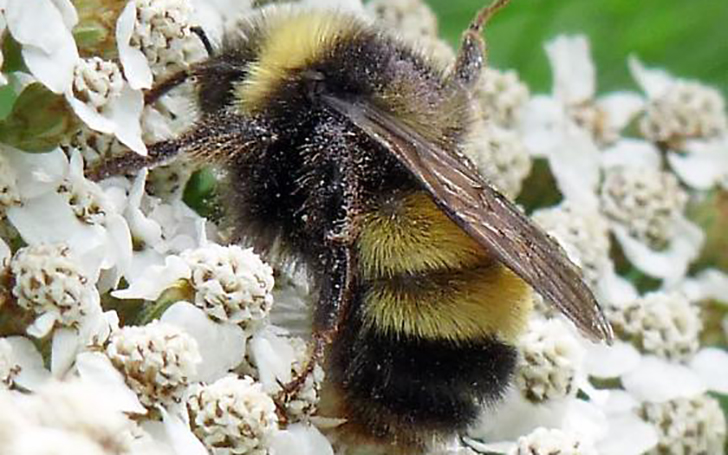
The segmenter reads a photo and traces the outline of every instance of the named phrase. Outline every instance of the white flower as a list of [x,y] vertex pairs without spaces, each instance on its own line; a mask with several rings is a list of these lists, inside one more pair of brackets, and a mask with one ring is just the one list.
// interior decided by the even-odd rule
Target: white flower
[[680,398],[661,403],[644,403],[639,412],[643,419],[653,424],[659,433],[659,441],[656,447],[646,454],[651,455],[673,454],[688,455],[717,455],[723,452],[726,439],[726,420],[719,403],[708,395],[700,395],[690,398]]
[[79,56],[71,31],[77,20],[74,8],[70,2],[55,2],[51,0],[39,0],[35,3],[24,0],[7,0],[5,7],[5,17],[10,34],[22,45],[22,54],[24,62],[35,77],[55,93],[64,93],[71,87],[74,69]]
[[21,248],[15,255],[11,263],[11,271],[15,278],[13,292],[19,306],[34,312],[38,317],[29,330],[34,336],[41,337],[47,334],[56,323],[65,326],[78,327],[84,318],[100,310],[98,291],[79,269],[68,248],[62,245],[41,245]]
[[141,402],[148,407],[157,404],[171,404],[179,402],[191,378],[196,374],[198,365],[201,360],[196,341],[192,337],[175,326],[156,321],[141,327],[126,326],[111,335],[106,353],[116,368],[121,371],[130,387],[138,394]]
[[538,210],[532,214],[532,219],[553,236],[565,250],[572,261],[582,269],[585,281],[595,288],[605,274],[612,270],[613,265],[609,256],[610,243],[609,236],[609,225],[600,213],[587,207],[581,208],[567,200],[557,206]]
[[190,424],[194,433],[214,455],[253,454],[263,454],[270,453],[268,449],[278,427],[275,403],[262,389],[260,384],[255,382],[249,377],[240,378],[233,376],[227,376],[211,384],[197,387],[187,399],[187,405],[190,415]]
[[[51,382],[39,389],[37,393],[28,395],[0,396],[5,414],[13,416],[15,430],[2,435],[3,444],[2,453],[22,455],[63,455],[69,453],[113,455],[132,455],[132,447],[138,433],[137,426],[119,410],[110,405],[108,400],[98,389],[76,381],[67,382]],[[8,427],[6,422],[2,422],[4,427]]]
[[[120,56],[126,72],[139,72],[141,84],[133,83],[134,88],[143,88],[149,80],[138,61],[130,65],[130,58],[135,59],[139,52],[144,56],[153,75],[167,74],[186,67],[194,61],[204,56],[200,41],[190,31],[190,16],[192,9],[189,0],[132,0],[120,17],[117,27],[117,40],[120,50]],[[130,81],[137,79],[126,74]],[[132,22],[131,33],[127,21]],[[133,13],[129,13],[128,9],[134,9]]]
[[300,338],[289,338],[290,343],[294,351],[294,360],[291,366],[291,378],[301,374],[307,374],[306,378],[302,386],[295,393],[286,395],[281,402],[284,408],[287,419],[291,422],[299,421],[308,417],[316,412],[320,396],[320,392],[324,378],[324,370],[320,365],[316,364],[311,372],[304,372],[311,358],[311,354],[307,342]]
[[518,439],[517,446],[509,451],[508,455],[598,455],[591,442],[557,429],[551,429],[539,428],[530,434],[522,437]]
[[307,337],[311,332],[311,310],[315,298],[307,272],[303,269],[287,270],[278,271],[275,280],[275,286],[272,292],[274,304],[270,314],[270,320],[273,325],[285,328],[292,336]]
[[236,323],[246,328],[255,326],[267,317],[273,302],[271,293],[274,283],[272,269],[266,264],[250,249],[244,250],[236,245],[226,247],[210,243],[203,247],[183,252],[181,257],[190,267],[191,273],[189,281],[195,292],[194,304],[206,311],[211,318],[221,321]]
[[537,403],[566,397],[576,392],[575,379],[583,357],[583,351],[575,337],[571,334],[562,321],[558,320],[552,320],[544,321],[536,319],[531,321],[528,330],[520,339],[518,345],[520,353],[515,380],[516,385],[527,400]]
[[673,237],[675,223],[684,211],[687,201],[687,193],[680,186],[673,174],[645,167],[618,166],[606,169],[601,191],[602,212],[614,221],[627,228],[630,235],[650,245],[662,247]]
[[506,128],[514,128],[520,119],[522,111],[529,99],[530,94],[528,88],[519,78],[516,72],[511,70],[503,71],[489,67],[485,67],[475,90],[475,99],[483,116],[497,125]]
[[366,10],[369,15],[377,19],[390,28],[404,35],[421,38],[424,37],[436,38],[438,34],[437,27],[437,18],[431,8],[423,0],[374,0],[366,4]]
[[633,57],[629,60],[630,72],[649,98],[644,117],[640,121],[640,130],[645,137],[657,143],[663,143],[673,146],[680,146],[684,140],[692,138],[709,138],[728,131],[728,116],[726,115],[725,102],[719,91],[699,83],[675,78],[661,70],[646,68],[637,58]]
[[495,126],[491,126],[484,122],[480,122],[477,127],[472,133],[464,152],[474,163],[483,177],[496,188],[511,199],[515,199],[521,191],[523,182],[530,172],[532,163],[528,152],[516,133]]
[[144,105],[142,91],[131,88],[123,79],[120,70],[116,64],[97,57],[79,60],[74,71],[74,78],[72,86],[65,94],[67,100],[81,120],[90,128],[101,133],[112,134],[122,143],[134,151],[142,155],[146,155],[146,147],[142,141],[140,119]]
[[92,284],[96,282],[102,270],[112,273],[107,282],[115,285],[122,272],[127,269],[131,258],[131,239],[127,223],[118,213],[110,212],[106,199],[95,183],[87,181],[83,175],[83,164],[80,154],[74,153],[69,161],[61,149],[44,154],[30,154],[12,150],[7,150],[7,156],[18,176],[18,187],[23,205],[7,209],[8,218],[27,244],[34,245],[64,243],[77,260],[80,268]]
[[609,320],[619,337],[630,341],[643,352],[656,355],[671,360],[684,362],[693,356],[699,349],[699,335],[702,329],[702,325],[698,308],[683,295],[676,293],[656,292],[648,294],[641,298],[623,305],[615,306],[608,305],[605,309]]

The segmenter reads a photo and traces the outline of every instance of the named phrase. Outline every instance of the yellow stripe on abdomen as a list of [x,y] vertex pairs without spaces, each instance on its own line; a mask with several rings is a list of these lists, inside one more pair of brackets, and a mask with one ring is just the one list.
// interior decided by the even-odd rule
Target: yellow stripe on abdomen
[[384,200],[372,211],[364,215],[359,238],[359,264],[365,290],[364,299],[364,324],[373,329],[389,333],[428,339],[445,339],[453,342],[494,337],[506,342],[514,342],[524,328],[532,304],[530,287],[516,275],[493,258],[439,209],[428,195],[421,191]]

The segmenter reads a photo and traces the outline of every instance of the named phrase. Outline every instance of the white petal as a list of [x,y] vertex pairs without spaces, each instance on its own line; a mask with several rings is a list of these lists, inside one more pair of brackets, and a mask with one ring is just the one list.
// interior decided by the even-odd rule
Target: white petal
[[246,340],[244,333],[238,325],[223,323],[216,323],[209,318],[204,311],[187,302],[177,302],[165,311],[161,318],[162,321],[181,327],[196,340],[202,360],[197,369],[198,373],[190,380],[205,382],[212,382],[220,378],[241,363],[245,356]]
[[135,152],[143,156],[147,156],[147,150],[141,136],[141,125],[140,120],[144,105],[144,98],[143,94],[140,90],[136,90],[125,84],[119,96],[110,101],[109,108],[108,106],[110,118],[114,125],[114,134],[121,142]]
[[54,190],[66,175],[69,167],[68,159],[64,152],[59,148],[51,152],[40,154],[28,153],[4,147],[3,153],[18,176],[17,186],[21,196],[24,200],[33,198]]
[[673,85],[676,79],[663,70],[646,68],[636,56],[629,56],[628,65],[633,77],[650,99],[658,98]]
[[176,455],[209,455],[203,444],[196,438],[184,421],[174,414],[168,412],[160,406],[159,410],[162,415],[165,430],[166,430],[168,440],[172,446]]
[[698,256],[704,240],[704,234],[698,226],[683,218],[676,222],[675,232],[667,249],[663,251],[655,251],[645,244],[630,236],[624,227],[613,225],[613,232],[620,243],[627,259],[636,267],[646,274],[656,278],[663,279],[668,287],[680,281],[686,274],[689,264]]
[[497,409],[484,409],[478,422],[468,430],[468,436],[487,441],[510,441],[529,433],[539,427],[554,428],[560,428],[568,409],[570,399],[552,400],[539,405],[535,405],[529,402],[514,388],[510,388],[507,393],[505,399],[499,404]]
[[50,312],[46,312],[34,320],[34,321],[26,330],[27,334],[36,338],[42,338],[49,334],[53,328],[57,320],[57,316]]
[[143,299],[153,301],[157,299],[163,291],[171,287],[181,279],[186,279],[190,277],[190,269],[184,260],[177,256],[166,256],[164,266],[153,265],[143,272],[143,274],[133,281],[128,288],[112,292],[113,297],[121,299]]
[[291,378],[291,366],[294,360],[294,352],[292,346],[285,340],[266,328],[258,332],[250,341],[250,353],[254,363],[257,367],[259,372],[259,380],[263,385],[264,390],[268,393],[274,392],[279,389],[279,382],[284,384],[290,382]]
[[644,98],[637,93],[622,91],[613,92],[598,99],[597,104],[606,112],[609,124],[613,128],[620,131],[629,124],[634,117],[644,108],[645,102]]
[[640,401],[655,402],[663,402],[682,397],[691,397],[706,391],[705,386],[699,376],[686,366],[679,364],[674,364],[652,356],[645,356],[639,366],[622,377],[622,384],[627,391]]
[[600,155],[598,149],[589,135],[581,129],[571,126],[564,133],[563,142],[548,152],[549,164],[563,198],[571,201],[578,206],[598,208],[598,200],[596,192],[600,177]]
[[60,13],[63,19],[64,24],[68,30],[72,30],[78,22],[78,16],[75,8],[71,0],[51,0]]
[[62,378],[74,363],[76,355],[80,347],[80,339],[79,334],[75,329],[65,328],[58,328],[53,332],[51,362],[51,372],[55,378]]
[[653,426],[645,422],[636,415],[631,413],[626,413],[621,415],[610,418],[608,422],[609,428],[608,435],[598,443],[597,448],[600,455],[640,455],[648,452],[658,444],[658,436],[657,432]]
[[289,425],[286,430],[280,431],[275,434],[271,444],[271,448],[276,455],[333,455],[334,453],[330,443],[314,426],[300,423]]
[[93,352],[85,352],[78,355],[76,361],[76,368],[82,381],[89,385],[104,391],[104,394],[107,405],[119,411],[128,413],[141,414],[146,414],[146,410],[140,402],[137,396],[126,384],[124,378],[119,371],[115,369],[108,358],[104,354]]
[[690,362],[690,366],[693,370],[703,381],[709,390],[728,395],[728,352],[718,348],[709,348],[702,348]]
[[130,85],[133,89],[147,89],[152,87],[152,73],[146,58],[144,54],[139,50],[130,46],[130,41],[134,28],[136,17],[136,1],[129,1],[122,12],[117,21],[116,28],[116,40],[119,52],[119,58],[123,66],[124,74]]
[[9,263],[12,253],[8,245],[4,240],[0,238],[0,268],[4,268]]
[[27,338],[19,336],[14,336],[5,338],[11,346],[14,357],[21,368],[14,381],[18,385],[28,390],[34,391],[51,378],[50,371],[45,368],[42,356],[33,343]]
[[639,406],[639,402],[631,395],[623,390],[615,389],[609,389],[607,399],[601,406],[608,415],[614,415],[632,412],[634,410]]
[[637,290],[631,282],[624,278],[616,274],[614,270],[610,270],[602,276],[598,284],[597,293],[600,301],[613,305],[620,306],[633,301],[639,297]]
[[667,157],[671,167],[682,181],[692,188],[700,190],[707,190],[728,177],[728,140],[724,139],[707,142],[692,141],[685,145],[689,152],[684,154],[670,152]]
[[9,29],[15,39],[23,45],[22,50],[23,59],[31,73],[41,82],[54,92],[61,94],[70,88],[72,82],[74,69],[79,56],[71,31],[65,25],[63,16],[50,0],[38,0],[32,3],[25,0],[9,0],[6,9],[6,17]]
[[567,116],[563,105],[556,100],[542,95],[538,95],[531,98],[524,108],[519,129],[523,138],[523,143],[532,155],[537,157],[544,156],[563,142],[563,137],[567,122]]
[[728,274],[718,269],[705,269],[698,274],[695,278],[688,279],[681,283],[680,289],[688,296],[691,301],[700,301],[709,299],[713,299],[721,302],[728,303]]
[[107,244],[108,248],[106,256],[109,263],[104,265],[108,268],[111,266],[115,267],[115,274],[106,276],[108,277],[103,287],[99,282],[98,286],[101,293],[105,292],[116,287],[122,275],[127,275],[132,262],[133,250],[132,237],[128,226],[125,219],[121,216],[117,214],[110,214],[106,220],[106,224],[108,239]]
[[612,346],[600,343],[589,343],[587,347],[588,351],[584,359],[584,370],[589,376],[600,378],[617,378],[637,367],[640,362],[640,354],[632,345],[617,340]]
[[660,152],[652,143],[643,140],[628,138],[623,138],[612,146],[604,150],[600,158],[603,167],[607,168],[611,167],[620,166],[639,167],[658,170],[662,167],[662,160]]
[[577,435],[581,438],[585,439],[589,441],[594,441],[602,439],[607,434],[607,417],[603,411],[597,406],[592,403],[578,399],[570,400],[568,409],[561,428],[568,433]]
[[510,454],[517,446],[516,442],[509,441],[483,442],[466,436],[462,437],[464,443],[478,453],[487,454]]
[[72,91],[69,90],[64,94],[67,101],[73,109],[75,114],[90,128],[99,132],[109,134],[113,132],[115,127],[114,123],[95,109],[86,103],[81,101],[74,97]]
[[553,92],[555,96],[568,104],[578,104],[594,98],[596,81],[595,68],[591,58],[588,40],[584,35],[577,36],[560,36],[546,44],[545,48],[551,65],[554,81]]

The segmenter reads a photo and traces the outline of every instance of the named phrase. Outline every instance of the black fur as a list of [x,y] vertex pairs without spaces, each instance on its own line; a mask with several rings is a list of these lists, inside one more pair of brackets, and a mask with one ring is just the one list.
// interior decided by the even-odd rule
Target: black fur
[[346,330],[341,330],[332,344],[328,356],[328,380],[340,396],[346,408],[349,424],[366,428],[377,438],[406,445],[419,443],[426,432],[450,434],[455,430],[463,430],[474,422],[482,405],[497,401],[506,389],[515,365],[517,354],[516,348],[492,338],[474,339],[458,344],[444,340],[433,340],[379,333],[376,329],[362,327],[361,297],[367,292],[363,286],[344,322]]

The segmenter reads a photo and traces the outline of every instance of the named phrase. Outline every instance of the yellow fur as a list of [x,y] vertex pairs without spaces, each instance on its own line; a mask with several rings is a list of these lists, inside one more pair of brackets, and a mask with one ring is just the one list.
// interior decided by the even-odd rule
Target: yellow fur
[[383,202],[374,210],[363,215],[359,243],[359,259],[362,275],[367,279],[393,276],[402,273],[418,273],[429,270],[443,268],[467,268],[482,263],[488,252],[450,220],[426,193],[420,192],[401,197],[395,197]]
[[248,77],[236,87],[236,97],[239,103],[239,108],[245,112],[263,111],[270,94],[274,92],[279,84],[289,78],[292,71],[304,68],[321,57],[332,45],[337,40],[354,33],[353,22],[346,16],[336,12],[311,10],[297,11],[285,10],[272,13],[268,20],[268,33],[262,44],[258,59],[250,64]]
[[523,328],[531,306],[530,287],[516,275],[489,256],[487,252],[438,208],[429,196],[422,191],[407,195],[395,195],[385,200],[363,216],[359,241],[359,261],[362,277],[370,282],[371,287],[364,306],[366,323],[382,331],[411,335],[427,339],[445,339],[456,341],[493,336],[507,342],[513,342]]
[[497,263],[488,266],[429,275],[416,279],[408,278],[409,282],[401,282],[397,280],[382,280],[373,282],[364,306],[366,324],[383,332],[409,335],[428,340],[445,339],[455,342],[494,336],[507,343],[514,343],[524,328],[532,305],[531,292],[527,284],[502,265]]

